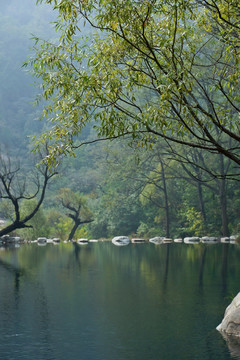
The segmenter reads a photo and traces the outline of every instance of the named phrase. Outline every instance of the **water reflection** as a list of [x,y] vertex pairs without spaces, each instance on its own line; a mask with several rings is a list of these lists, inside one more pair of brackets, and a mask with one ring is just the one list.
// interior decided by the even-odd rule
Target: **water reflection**
[[204,246],[202,253],[200,264],[199,277],[199,287],[202,288],[203,284],[203,276],[204,268],[206,257],[207,250],[207,246]]
[[152,359],[165,360],[209,359],[213,360],[230,359],[232,354],[236,356],[236,346],[228,343],[230,353],[225,342],[215,329],[222,317],[225,307],[229,301],[228,296],[239,291],[238,280],[240,253],[237,247],[228,244],[204,245],[166,244],[156,247],[146,244],[116,247],[109,243],[95,243],[82,247],[77,244],[68,243],[57,246],[50,244],[44,247],[33,245],[25,245],[16,250],[7,250],[0,253],[0,336],[5,340],[0,343],[0,352],[3,359],[35,359],[70,360],[78,358],[92,360]]
[[228,265],[228,256],[229,244],[223,244],[222,247],[222,267],[221,271],[222,279],[222,290],[223,296],[226,296],[227,288],[227,277],[228,271],[227,273]]
[[240,339],[233,336],[228,336],[222,333],[222,335],[225,340],[228,347],[230,353],[234,359],[240,359]]
[[164,282],[164,288],[166,287],[168,278],[169,261],[169,260],[170,244],[166,244],[166,256],[165,267]]

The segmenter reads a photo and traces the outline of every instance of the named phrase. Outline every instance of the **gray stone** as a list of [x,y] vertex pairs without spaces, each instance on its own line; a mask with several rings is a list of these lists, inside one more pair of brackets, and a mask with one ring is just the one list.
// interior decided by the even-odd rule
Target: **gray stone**
[[177,243],[182,243],[183,241],[183,239],[181,238],[178,238],[174,239],[174,242]]
[[163,238],[163,243],[168,244],[166,243],[171,243],[174,241],[170,238]]
[[199,240],[203,243],[212,244],[214,244],[219,242],[219,239],[216,237],[212,237],[204,236],[206,237],[203,237]]
[[151,238],[150,237],[149,242],[154,244],[157,245],[164,243],[163,242],[164,237],[153,237],[155,238]]
[[37,242],[39,244],[43,244],[47,243],[47,238],[45,237],[38,237]]
[[131,241],[133,243],[144,243],[147,241],[145,239],[139,238],[132,238]]
[[221,324],[218,325],[217,330],[227,335],[236,336],[236,337],[240,337],[240,293],[238,293],[231,303],[226,309],[223,320],[222,320]]
[[228,237],[223,237],[220,239],[221,243],[230,243],[230,238]]
[[126,236],[119,236],[115,237],[112,239],[112,243],[117,246],[124,246],[129,244],[130,243],[130,239]]
[[84,238],[81,238],[77,240],[77,243],[81,245],[88,245],[89,242],[88,239]]
[[184,243],[187,244],[196,244],[200,242],[200,238],[198,237],[185,237],[184,239]]

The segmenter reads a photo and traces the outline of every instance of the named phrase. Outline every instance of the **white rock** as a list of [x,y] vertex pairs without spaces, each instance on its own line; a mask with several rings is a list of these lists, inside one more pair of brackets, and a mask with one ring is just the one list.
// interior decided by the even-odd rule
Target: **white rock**
[[178,238],[174,239],[174,242],[177,243],[182,243],[183,241],[183,239],[181,238]]
[[221,332],[225,333],[227,335],[233,335],[239,337],[240,337],[240,292],[239,292],[228,307],[226,308],[223,320],[222,320],[221,324],[218,325],[216,329]]
[[223,237],[220,239],[221,243],[230,243],[230,238],[228,237]]
[[200,238],[198,237],[185,237],[184,239],[184,243],[187,244],[196,244],[200,242]]
[[45,237],[39,237],[37,240],[37,242],[43,244],[43,243],[47,243],[47,238]]
[[170,238],[166,238],[164,237],[163,239],[163,243],[166,243],[164,244],[168,243],[172,243],[174,241]]
[[130,239],[126,236],[119,236],[115,237],[112,239],[112,243],[117,246],[124,246],[129,244],[130,243]]
[[219,242],[219,239],[216,237],[210,237],[206,236],[204,237],[203,237],[200,239],[202,243],[214,244]]
[[145,243],[146,242],[145,239],[137,238],[132,238],[131,241],[133,243]]
[[155,238],[150,238],[149,241],[150,242],[156,245],[162,244],[163,242],[164,237],[153,237]]
[[81,238],[77,240],[77,243],[81,245],[87,245],[89,241],[87,240],[89,239]]

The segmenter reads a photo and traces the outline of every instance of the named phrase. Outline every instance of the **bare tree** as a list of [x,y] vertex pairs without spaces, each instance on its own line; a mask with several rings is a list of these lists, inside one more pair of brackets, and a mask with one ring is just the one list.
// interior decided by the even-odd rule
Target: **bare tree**
[[59,198],[62,206],[70,212],[66,214],[67,216],[73,220],[73,226],[68,237],[68,240],[72,240],[76,231],[80,225],[86,224],[91,222],[93,221],[92,216],[92,214],[88,207],[87,208],[86,200],[83,195],[76,193],[75,193],[68,188],[62,188],[59,192]]
[[[1,202],[7,202],[12,207],[12,212],[9,216],[11,220],[10,224],[0,230],[0,236],[6,235],[17,229],[33,227],[27,223],[35,216],[43,202],[46,193],[46,189],[50,179],[58,173],[54,170],[50,170],[47,164],[45,163],[35,167],[34,171],[24,174],[21,168],[20,163],[14,164],[10,157],[0,154],[0,196]],[[21,215],[21,202],[24,200],[31,200],[33,199],[38,199],[38,200],[35,206],[28,214],[23,217]]]

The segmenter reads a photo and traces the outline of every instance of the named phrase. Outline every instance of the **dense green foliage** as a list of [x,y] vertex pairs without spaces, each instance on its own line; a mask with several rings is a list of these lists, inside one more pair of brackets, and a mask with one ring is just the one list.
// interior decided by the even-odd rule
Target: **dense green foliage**
[[[117,137],[129,134],[140,142],[152,145],[159,137],[174,143],[224,154],[239,165],[239,91],[239,5],[237,1],[219,1],[218,6],[214,1],[180,0],[162,2],[157,0],[152,0],[141,2],[132,0],[124,1],[101,0],[97,1],[64,1],[40,0],[53,5],[60,14],[55,28],[59,33],[59,38],[55,43],[36,41],[35,54],[31,62],[35,76],[42,78],[42,98],[51,101],[45,108],[44,116],[49,117],[52,123],[51,130],[43,137],[44,143],[46,137],[53,142],[52,154],[54,159],[60,154],[72,153],[74,149],[74,139],[88,122],[95,119],[99,136]],[[87,22],[95,32],[90,40],[81,32]]]
[[[27,143],[26,134],[41,135],[37,143],[37,149],[47,138],[51,152],[50,160],[58,161],[61,154],[71,154],[77,157],[62,159],[62,170],[48,191],[44,209],[34,217],[32,225],[41,224],[37,232],[24,233],[24,237],[49,236],[67,239],[74,224],[60,203],[58,193],[63,188],[69,199],[82,193],[89,218],[95,220],[79,228],[76,237],[109,237],[122,234],[144,236],[225,235],[238,232],[240,215],[238,171],[239,159],[239,36],[239,6],[237,1],[220,1],[217,9],[214,2],[196,1],[132,1],[100,1],[38,1],[38,3],[52,3],[59,14],[54,40],[42,41],[39,37],[50,38],[49,31],[45,30],[46,21],[53,16],[49,8],[43,5],[34,7],[31,1],[23,0],[16,13],[14,2],[4,5],[1,17],[3,45],[0,60],[1,64],[10,64],[0,74],[3,95],[0,100],[0,110],[1,142],[7,144],[11,153],[26,154]],[[36,102],[41,106],[33,108],[31,104],[35,90],[27,85],[34,80],[21,69],[21,62],[28,57],[28,37],[35,33],[35,49],[29,60],[40,87]],[[101,138],[122,138],[114,141],[82,146],[80,144],[95,142],[97,135]],[[45,99],[43,115],[47,121],[34,121],[40,115],[42,104],[39,99]],[[1,202],[2,216],[7,218],[6,206]],[[19,45],[10,47],[11,40]],[[26,209],[26,205],[22,204],[22,214]]]

